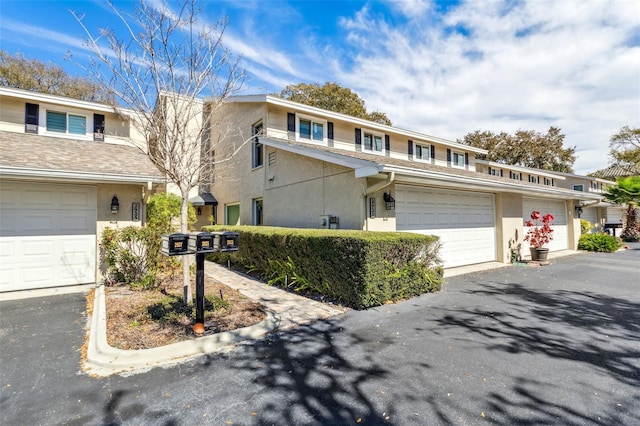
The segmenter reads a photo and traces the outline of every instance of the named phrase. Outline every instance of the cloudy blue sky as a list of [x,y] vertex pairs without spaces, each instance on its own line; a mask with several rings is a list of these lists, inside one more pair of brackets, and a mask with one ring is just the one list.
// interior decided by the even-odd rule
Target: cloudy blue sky
[[[214,22],[227,15],[229,20],[223,43],[241,58],[248,75],[243,93],[276,93],[289,83],[334,81],[354,90],[366,101],[368,109],[384,111],[396,126],[455,140],[474,130],[506,131],[527,130],[546,131],[549,126],[560,127],[566,135],[565,146],[577,146],[576,172],[584,174],[607,166],[608,139],[623,126],[640,127],[640,2],[633,0],[608,1],[598,0],[515,0],[302,1],[219,1],[202,3],[207,20]],[[78,63],[88,58],[82,30],[68,10],[84,13],[88,28],[118,27],[118,20],[103,1],[0,1],[0,45],[5,51],[60,64],[74,75],[82,72],[63,57],[70,52]],[[130,11],[134,2],[114,1],[119,8]]]

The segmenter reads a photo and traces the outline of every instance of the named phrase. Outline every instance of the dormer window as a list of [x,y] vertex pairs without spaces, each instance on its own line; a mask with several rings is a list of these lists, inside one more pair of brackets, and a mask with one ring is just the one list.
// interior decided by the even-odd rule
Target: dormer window
[[63,112],[47,111],[46,114],[46,130],[50,132],[78,135],[86,135],[86,117],[84,116],[69,114]]
[[299,140],[317,143],[325,143],[326,139],[326,121],[308,117],[301,116],[297,116],[298,120],[298,134]]
[[430,162],[433,157],[434,159],[434,149],[431,145],[415,143],[414,158],[415,160],[426,161]]
[[455,167],[465,168],[465,156],[463,153],[457,152],[453,152],[452,159],[452,165]]
[[383,141],[385,137],[381,134],[374,133],[364,130],[363,131],[363,151],[369,151],[378,153],[382,153],[384,148]]

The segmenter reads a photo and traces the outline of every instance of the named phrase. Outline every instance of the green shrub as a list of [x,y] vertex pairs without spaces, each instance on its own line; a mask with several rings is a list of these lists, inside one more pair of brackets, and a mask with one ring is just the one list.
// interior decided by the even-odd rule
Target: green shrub
[[156,230],[147,227],[143,228],[132,226],[119,229],[106,228],[103,232],[100,245],[102,258],[107,265],[106,284],[127,284],[134,288],[150,288],[155,286],[160,256],[160,235]]
[[[156,229],[161,233],[167,233],[179,231],[180,227],[181,203],[181,197],[175,194],[167,193],[159,193],[150,196],[146,206],[147,216],[147,226]],[[195,210],[192,204],[189,202],[188,213],[188,225],[190,229],[197,220]]]
[[234,253],[217,253],[207,256],[211,260],[223,263],[230,262],[235,266],[257,275],[271,284],[290,288],[296,291],[306,291],[327,296],[358,309],[380,305],[388,301],[394,301],[441,289],[443,271],[437,256],[439,241],[437,237],[406,233],[299,229],[264,227],[238,227],[206,226],[202,230],[211,231],[228,230],[239,232],[239,250]]
[[585,219],[580,219],[581,234],[586,234],[590,232],[594,227],[594,225],[590,222]]
[[579,250],[583,250],[599,252],[613,252],[617,250],[622,246],[622,242],[620,238],[606,234],[600,233],[594,234],[584,234],[580,236],[578,247]]

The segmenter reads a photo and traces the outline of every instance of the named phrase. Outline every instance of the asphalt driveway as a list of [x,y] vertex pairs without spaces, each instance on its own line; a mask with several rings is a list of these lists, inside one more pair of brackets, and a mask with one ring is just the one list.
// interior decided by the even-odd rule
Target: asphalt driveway
[[441,292],[305,326],[238,347],[229,353],[201,357],[185,364],[126,377],[93,378],[81,373],[79,348],[83,341],[85,324],[84,299],[79,295],[0,302],[0,424],[153,424],[168,425],[323,424],[466,425],[489,424],[640,425],[640,249],[609,254],[586,253],[556,259],[547,267],[510,267],[449,278]]

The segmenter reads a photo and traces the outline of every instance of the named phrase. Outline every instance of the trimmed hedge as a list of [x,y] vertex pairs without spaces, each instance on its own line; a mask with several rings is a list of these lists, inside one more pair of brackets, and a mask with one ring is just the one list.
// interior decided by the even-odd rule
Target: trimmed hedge
[[336,299],[349,306],[359,309],[380,305],[388,301],[395,301],[441,289],[443,269],[437,256],[440,245],[438,237],[408,233],[302,229],[240,226],[236,227],[222,226],[204,226],[202,231],[216,231],[227,230],[239,233],[239,251],[232,253],[217,253],[208,255],[208,259],[221,263],[229,261],[234,265],[259,276],[270,284],[287,287],[299,292],[308,291]]
[[583,250],[599,252],[614,252],[620,248],[623,244],[620,238],[611,235],[600,233],[596,233],[594,234],[584,234],[580,236],[578,247],[579,250]]

